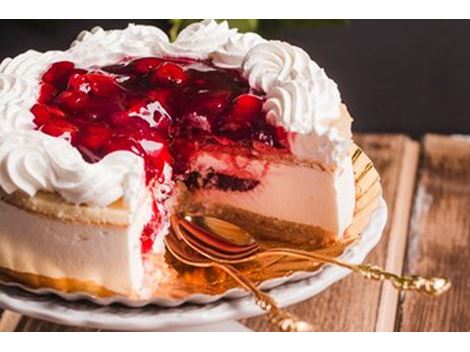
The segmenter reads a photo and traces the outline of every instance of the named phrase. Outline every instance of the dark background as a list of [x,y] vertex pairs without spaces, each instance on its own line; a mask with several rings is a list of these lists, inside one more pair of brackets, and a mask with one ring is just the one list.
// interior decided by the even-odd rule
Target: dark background
[[[402,132],[418,137],[427,132],[450,133],[470,133],[470,21],[424,20],[351,20],[343,24],[329,25],[313,28],[282,28],[275,36],[305,49],[317,63],[326,68],[327,73],[338,83],[343,98],[355,119],[354,130],[365,132]],[[107,29],[124,28],[128,22],[157,24],[165,29],[166,22],[157,20],[96,20],[20,21],[0,20],[0,58],[16,55],[30,48],[42,51],[53,49],[65,49],[81,30],[99,25]]]

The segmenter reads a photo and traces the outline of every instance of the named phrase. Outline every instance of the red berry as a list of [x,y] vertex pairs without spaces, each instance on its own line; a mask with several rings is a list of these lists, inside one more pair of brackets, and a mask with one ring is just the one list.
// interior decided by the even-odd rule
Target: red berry
[[87,77],[89,80],[91,85],[91,89],[92,93],[96,96],[108,96],[119,92],[120,88],[117,84],[112,77],[107,76],[99,74],[88,74]]
[[145,74],[153,70],[158,66],[161,64],[162,60],[155,58],[140,58],[142,59],[137,59],[131,62],[130,66],[131,66],[133,73],[138,75]]
[[46,83],[50,83],[57,88],[61,89],[65,88],[69,77],[73,70],[75,66],[72,62],[66,61],[62,61],[53,64],[46,72],[42,77],[42,81]]
[[106,144],[109,139],[111,135],[111,131],[108,127],[102,126],[88,126],[83,130],[81,131],[78,137],[78,143],[82,146],[89,149],[93,150],[94,149],[98,149],[102,147]]
[[40,130],[44,133],[53,136],[57,137],[66,135],[70,135],[72,138],[78,131],[78,127],[69,122],[65,120],[51,120],[42,126]]
[[149,82],[152,86],[167,85],[181,85],[185,84],[188,79],[186,74],[183,68],[176,64],[169,62],[165,62],[158,67],[149,77]]
[[114,126],[116,127],[125,126],[131,123],[131,118],[127,112],[123,111],[118,111],[110,114],[110,123]]
[[238,97],[235,101],[229,113],[225,122],[225,126],[221,127],[225,130],[238,130],[243,129],[249,127],[251,122],[256,120],[260,118],[262,113],[262,108],[263,102],[261,98],[257,96],[249,94],[243,94]]
[[216,115],[224,111],[229,106],[231,96],[231,92],[227,91],[222,91],[220,92],[211,92],[203,94],[198,95],[189,106],[186,111],[187,113],[196,112],[202,114]]
[[118,137],[113,137],[108,140],[104,147],[107,154],[117,151],[129,151],[134,153],[143,157],[145,153],[144,152],[138,143],[126,136],[116,136]]
[[82,110],[87,107],[88,97],[86,94],[80,91],[63,91],[60,95],[56,97],[54,101],[58,106],[67,111],[72,112],[77,112]]
[[118,75],[125,75],[131,73],[132,73],[132,69],[131,65],[125,64],[117,64],[113,65],[109,65],[101,68],[101,70],[106,72]]
[[[84,93],[88,93],[92,90],[91,89],[90,83],[87,78],[86,71],[84,72],[73,72],[70,76],[69,81],[68,79],[67,89],[69,90],[80,91]],[[78,70],[73,70],[76,71],[80,71]]]
[[61,119],[65,118],[65,114],[60,110],[54,107],[39,104],[35,104],[31,109],[31,111],[35,117],[34,122],[37,126],[41,126],[48,122],[49,120],[56,119]]
[[38,98],[38,102],[41,103],[47,103],[51,101],[56,95],[57,93],[57,89],[52,85],[48,83],[43,83],[41,86],[40,93]]

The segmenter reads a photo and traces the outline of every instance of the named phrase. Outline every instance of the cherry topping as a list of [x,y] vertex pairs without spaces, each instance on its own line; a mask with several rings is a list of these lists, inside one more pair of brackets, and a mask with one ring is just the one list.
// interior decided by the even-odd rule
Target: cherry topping
[[44,74],[42,77],[43,82],[51,84],[55,87],[59,89],[63,89],[67,83],[67,81],[75,66],[72,62],[66,61],[62,61],[53,64]]
[[46,123],[50,120],[52,119],[56,119],[65,118],[65,113],[63,112],[59,109],[52,106],[49,106],[40,104],[36,104],[32,107],[31,111],[35,117],[34,122],[36,125],[41,126]]
[[39,129],[43,132],[52,136],[58,137],[63,136],[67,136],[74,137],[78,131],[78,127],[69,122],[65,120],[57,120],[53,121],[48,121]]
[[150,72],[157,68],[162,62],[162,60],[157,58],[142,58],[140,59],[134,60],[130,66],[129,66],[133,73],[137,75],[140,75],[145,74]]
[[52,84],[47,83],[43,83],[41,86],[39,95],[38,100],[39,103],[49,103],[56,95],[58,91]]
[[103,126],[88,126],[82,130],[78,136],[79,139],[78,142],[81,146],[91,150],[99,149],[103,147],[107,142],[112,133],[111,129],[107,127]]
[[149,80],[151,86],[155,86],[176,85],[183,85],[187,80],[187,76],[182,67],[174,63],[168,62],[164,62],[151,74]]
[[64,91],[55,98],[54,102],[62,109],[67,112],[77,112],[82,110],[87,107],[88,98],[87,94],[80,91]]
[[244,134],[252,132],[253,126],[253,121],[258,121],[262,114],[262,106],[263,102],[260,97],[250,94],[243,94],[236,98],[230,110],[223,120],[220,121],[220,130],[226,132],[232,133],[239,138],[247,137]]

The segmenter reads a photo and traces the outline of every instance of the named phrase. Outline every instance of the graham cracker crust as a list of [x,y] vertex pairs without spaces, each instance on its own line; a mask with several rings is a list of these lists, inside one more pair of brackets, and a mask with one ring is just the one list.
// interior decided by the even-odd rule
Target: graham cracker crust
[[311,250],[329,247],[338,242],[337,236],[319,227],[305,225],[256,214],[248,211],[225,205],[216,203],[207,204],[197,203],[187,199],[183,199],[179,204],[178,211],[190,213],[196,215],[201,215],[215,217],[229,222],[248,230],[255,237],[262,242],[272,244],[273,246],[294,247],[302,246],[303,248]]

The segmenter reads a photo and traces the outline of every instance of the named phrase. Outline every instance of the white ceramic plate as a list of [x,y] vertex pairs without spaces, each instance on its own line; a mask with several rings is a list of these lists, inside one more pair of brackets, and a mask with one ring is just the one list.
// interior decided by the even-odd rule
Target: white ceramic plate
[[[0,285],[0,307],[21,313],[36,318],[62,324],[84,327],[120,330],[168,330],[234,319],[240,319],[255,316],[263,313],[246,293],[238,289],[233,289],[220,296],[194,295],[189,302],[163,302],[165,306],[152,304],[142,307],[128,307],[121,304],[101,305],[85,300],[78,300],[81,295],[67,295],[60,297],[55,294],[46,294],[47,290],[28,292],[20,287]],[[321,292],[334,283],[347,275],[351,271],[336,266],[326,265],[314,273],[304,273],[298,272],[287,278],[268,280],[261,287],[269,290],[269,294],[276,299],[281,306],[287,306],[307,299]],[[354,263],[361,263],[378,242],[382,234],[387,218],[387,210],[385,202],[381,199],[379,207],[373,212],[370,222],[363,232],[359,241],[347,249],[339,258]],[[112,302],[98,302],[108,304]]]

